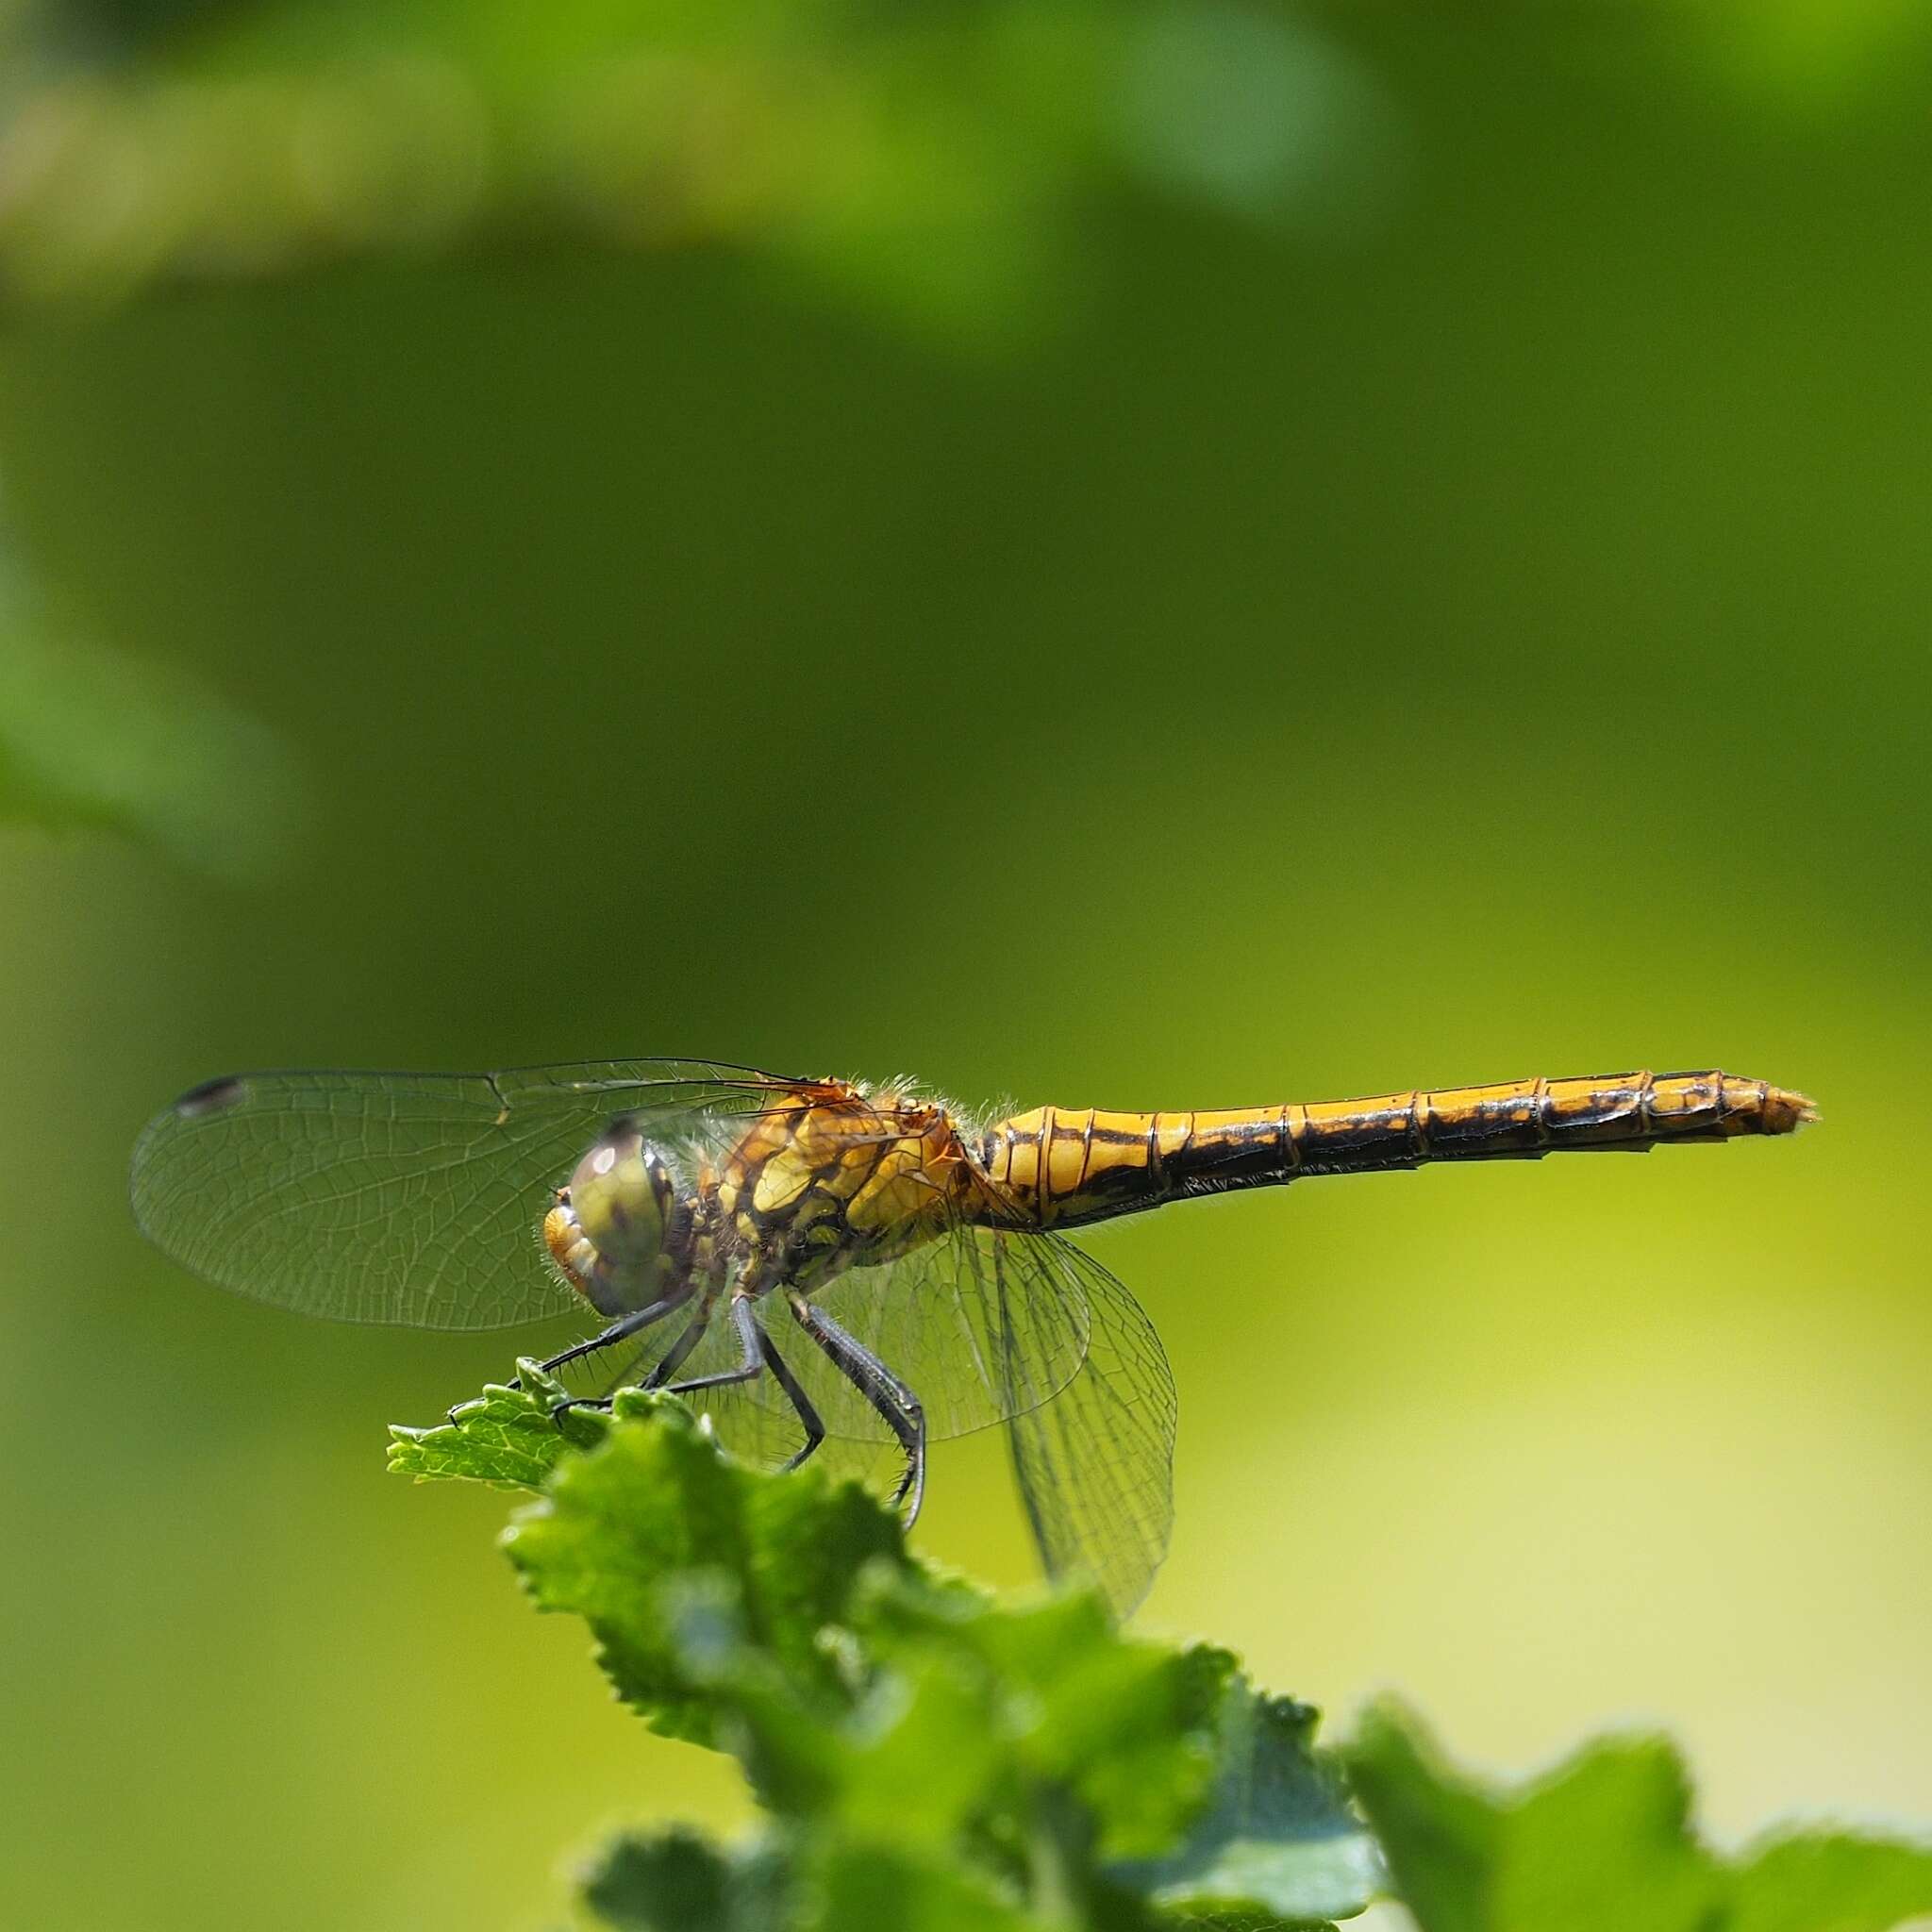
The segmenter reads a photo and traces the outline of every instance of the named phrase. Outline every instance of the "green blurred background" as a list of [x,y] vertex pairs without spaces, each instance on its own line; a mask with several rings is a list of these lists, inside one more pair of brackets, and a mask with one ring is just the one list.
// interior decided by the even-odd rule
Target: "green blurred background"
[[[249,1065],[491,1066],[634,1052],[712,1055],[802,1071],[913,1072],[967,1099],[1176,1108],[1607,1069],[1718,1065],[1814,1091],[1827,1125],[1799,1141],[1354,1181],[1181,1209],[1093,1239],[1159,1322],[1181,1388],[1178,1534],[1144,1622],[1239,1646],[1263,1679],[1346,1714],[1372,1688],[1401,1686],[1475,1759],[1518,1767],[1607,1722],[1661,1721],[1687,1742],[1720,1834],[1790,1811],[1932,1820],[1932,1343],[1918,1088],[1931,1046],[1930,41],[1910,6],[995,7],[21,6],[0,7],[0,480],[10,557],[0,632],[0,1260],[6,1358],[3,1832],[11,1923],[39,1927],[536,1927],[555,1916],[560,1860],[613,1818],[743,1816],[734,1774],[618,1711],[571,1626],[533,1619],[492,1545],[503,1498],[414,1491],[382,1474],[383,1424],[429,1419],[536,1340],[334,1329],[223,1297],[142,1250],[124,1209],[125,1158],[142,1118],[192,1081]],[[996,1442],[942,1452],[922,1542],[1002,1581],[1031,1571]]]

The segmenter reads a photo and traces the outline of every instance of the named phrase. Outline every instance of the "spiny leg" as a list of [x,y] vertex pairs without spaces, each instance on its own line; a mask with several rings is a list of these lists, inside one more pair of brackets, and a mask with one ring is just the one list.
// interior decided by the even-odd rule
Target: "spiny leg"
[[766,1364],[760,1333],[748,1297],[734,1294],[729,1306],[729,1314],[741,1345],[741,1363],[733,1369],[676,1382],[659,1383],[655,1375],[645,1386],[659,1387],[667,1393],[681,1394],[753,1380]]
[[[691,1323],[641,1384],[641,1388],[678,1395],[752,1380],[765,1366],[760,1336],[747,1298],[734,1295],[730,1307],[731,1319],[741,1344],[741,1363],[731,1370],[679,1381],[669,1379],[706,1334],[716,1304],[716,1290],[708,1292]],[[571,1407],[611,1407],[612,1397],[574,1398],[553,1409],[553,1414]]]
[[691,1321],[639,1386],[647,1390],[662,1389],[703,1339],[714,1311],[719,1291],[715,1285],[707,1290]]
[[[802,1447],[781,1466],[780,1474],[797,1467],[822,1443],[826,1432],[817,1410],[772,1341],[757,1323],[751,1297],[741,1293],[733,1296],[728,1311],[741,1344],[741,1364],[733,1370],[663,1385],[667,1393],[681,1394],[750,1380],[768,1367],[795,1409],[807,1440]],[[690,1328],[665,1359],[683,1359],[696,1341]],[[699,1337],[704,1331],[704,1310],[691,1326]],[[662,1305],[659,1312],[667,1312],[675,1303]]]
[[[639,1386],[648,1390],[660,1389],[701,1341],[712,1316],[718,1292],[715,1286],[707,1291],[693,1318]],[[555,1406],[551,1412],[554,1418],[569,1408],[583,1407],[608,1410],[612,1406],[612,1395],[597,1397],[570,1397]],[[653,1322],[687,1304],[690,1291],[657,1304],[643,1313]]]
[[834,1365],[865,1396],[892,1431],[908,1457],[907,1468],[890,1501],[893,1507],[909,1499],[906,1518],[908,1529],[916,1522],[923,1501],[925,1460],[925,1425],[923,1407],[915,1394],[883,1362],[829,1317],[800,1295],[787,1296],[796,1320]]
[[787,1473],[798,1467],[811,1456],[824,1441],[826,1433],[822,1419],[801,1385],[783,1358],[770,1334],[765,1332],[760,1338],[767,1366],[794,1408],[806,1437],[804,1444],[779,1467],[779,1473]]
[[[595,1335],[540,1363],[540,1372],[549,1376],[568,1364],[620,1342],[667,1316],[690,1298],[688,1290],[621,1317]],[[512,1377],[506,1386],[512,1390],[522,1389],[521,1375]],[[583,1400],[574,1400],[558,1407],[588,1406]],[[457,1420],[454,1407],[449,1413],[452,1424]]]
[[566,1365],[622,1341],[664,1318],[690,1298],[687,1290],[653,1304],[642,1309],[622,1316],[600,1333],[563,1351],[540,1365],[542,1373],[552,1374]]

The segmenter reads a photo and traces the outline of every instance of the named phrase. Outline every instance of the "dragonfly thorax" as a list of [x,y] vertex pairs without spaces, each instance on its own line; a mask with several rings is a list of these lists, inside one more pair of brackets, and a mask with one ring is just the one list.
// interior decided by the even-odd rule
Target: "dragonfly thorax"
[[612,1316],[646,1307],[659,1298],[675,1266],[666,1243],[677,1191],[665,1159],[629,1123],[617,1122],[590,1147],[544,1220],[542,1239],[560,1273],[602,1313]]

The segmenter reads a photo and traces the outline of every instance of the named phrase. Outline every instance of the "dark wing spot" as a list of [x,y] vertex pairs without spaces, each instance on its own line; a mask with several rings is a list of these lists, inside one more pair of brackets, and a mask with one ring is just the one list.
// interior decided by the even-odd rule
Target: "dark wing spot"
[[247,1094],[246,1081],[241,1076],[222,1076],[191,1090],[175,1102],[174,1111],[183,1119],[197,1119],[224,1111],[242,1102]]

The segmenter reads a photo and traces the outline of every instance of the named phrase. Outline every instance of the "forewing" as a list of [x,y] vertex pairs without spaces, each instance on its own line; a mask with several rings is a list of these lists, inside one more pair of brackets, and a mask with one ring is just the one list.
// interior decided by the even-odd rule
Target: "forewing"
[[637,1059],[460,1075],[336,1072],[246,1074],[196,1090],[147,1124],[134,1153],[130,1193],[137,1224],[170,1256],[221,1286],[257,1299],[335,1320],[471,1330],[507,1326],[581,1306],[547,1266],[539,1233],[550,1194],[613,1115],[636,1114],[647,1134],[688,1150],[723,1146],[742,1130],[745,1119],[791,1095],[800,1083],[713,1063]]
[[1143,1598],[1168,1549],[1173,1521],[1172,1464],[1176,1415],[1175,1392],[1165,1352],[1151,1321],[1126,1288],[1090,1256],[1058,1235],[1019,1234],[1005,1239],[1002,1268],[1013,1296],[1078,1295],[1087,1308],[1088,1344],[1080,1371],[1051,1402],[1014,1409],[1008,1439],[1016,1480],[1045,1569],[1050,1576],[1085,1575],[1101,1589],[1119,1616],[1125,1617]]
[[[1078,1373],[1088,1348],[1088,1308],[1079,1281],[1032,1273],[1018,1280],[1001,1257],[1012,1253],[1015,1236],[960,1224],[892,1262],[850,1270],[810,1298],[909,1387],[924,1409],[928,1438],[940,1441],[985,1428],[1054,1398]],[[786,1323],[792,1343],[785,1354],[834,1437],[858,1441],[876,1438],[877,1412],[793,1324]],[[760,1387],[759,1400],[783,1403],[783,1392],[769,1381]]]

